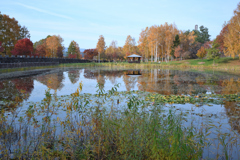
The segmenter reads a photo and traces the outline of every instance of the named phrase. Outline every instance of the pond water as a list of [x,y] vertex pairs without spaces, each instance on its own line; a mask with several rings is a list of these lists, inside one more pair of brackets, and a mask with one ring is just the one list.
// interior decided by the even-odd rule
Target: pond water
[[[24,112],[24,114],[27,109],[28,102],[39,102],[45,98],[45,92],[49,89],[51,94],[55,94],[60,97],[59,102],[67,102],[62,95],[69,95],[76,92],[80,82],[84,85],[83,86],[81,93],[85,93],[95,94],[99,88],[106,91],[108,91],[117,84],[119,84],[118,91],[132,91],[134,90],[143,91],[145,92],[139,92],[138,99],[147,100],[143,98],[147,92],[158,93],[164,95],[190,95],[194,97],[205,94],[221,94],[225,95],[230,94],[236,94],[240,93],[240,76],[213,72],[209,73],[158,69],[146,69],[124,70],[120,69],[116,70],[109,69],[89,68],[74,68],[64,69],[58,68],[45,73],[32,76],[28,76],[4,79],[0,80],[0,107],[4,107],[7,101],[13,102],[16,100],[25,102],[26,106]],[[240,111],[240,104],[236,102],[227,101],[220,104],[207,103],[199,102],[195,104],[188,103],[182,104],[165,104],[165,111],[174,108],[177,114],[186,114],[186,122],[183,124],[189,126],[193,125],[200,128],[204,124],[213,124],[215,128],[210,129],[211,133],[208,138],[216,139],[216,135],[221,132],[224,136],[227,132],[230,136],[225,139],[231,141],[231,136],[240,135],[239,115]],[[123,93],[122,97],[116,99],[110,98],[109,102],[103,102],[112,109],[110,104],[115,105],[120,109],[126,108],[126,102],[131,94],[130,92],[130,95]],[[216,154],[212,152],[218,152],[217,145],[221,141],[217,138],[216,146],[212,145],[204,149],[204,157],[215,158]],[[88,94],[84,96],[92,100],[91,106],[97,106],[98,101],[94,101],[99,98]],[[238,148],[234,148],[231,152],[231,156],[238,159]],[[59,113],[55,117],[57,120],[57,116],[64,117],[66,116],[65,111],[56,111]],[[119,104],[118,105],[117,100],[124,103]],[[43,116],[38,117],[39,122]],[[75,116],[80,116],[76,111]],[[220,151],[224,148],[221,144]],[[96,87],[99,82],[100,88]],[[236,146],[240,145],[237,141]],[[65,99],[69,100],[69,96]],[[60,124],[58,126],[60,129]]]
[[55,92],[59,95],[68,95],[75,92],[81,81],[83,84],[83,88],[82,93],[89,93],[94,94],[97,90],[96,85],[99,83],[103,85],[100,87],[106,91],[111,89],[116,84],[120,84],[118,91],[126,91],[137,90],[150,92],[154,92],[165,95],[197,95],[202,93],[227,94],[234,94],[240,92],[240,76],[223,74],[209,73],[201,73],[182,71],[157,69],[141,70],[112,70],[108,69],[102,70],[94,68],[92,69],[79,69],[69,69],[68,71],[59,69],[46,73],[38,75],[13,78],[15,79],[0,80],[0,101],[6,101],[4,100],[14,101],[17,97],[25,101],[31,101],[36,102],[42,100],[45,96],[45,91],[49,88],[51,93]]

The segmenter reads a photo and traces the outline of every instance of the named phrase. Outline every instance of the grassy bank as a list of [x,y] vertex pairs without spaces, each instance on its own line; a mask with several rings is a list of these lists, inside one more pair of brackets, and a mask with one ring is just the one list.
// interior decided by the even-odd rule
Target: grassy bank
[[0,69],[0,73],[12,72],[17,71],[25,71],[39,69],[45,69],[54,68],[58,68],[59,66],[60,65],[55,65],[53,66],[43,66],[33,67],[29,67],[15,68],[8,68]]
[[234,58],[224,57],[226,58],[222,58],[215,60],[215,64],[213,66],[213,60],[203,59],[181,60],[183,61],[173,61],[157,63],[145,62],[139,64],[135,64],[126,62],[121,62],[99,63],[74,63],[62,64],[55,66],[32,67],[18,68],[0,69],[0,73],[16,71],[21,71],[39,69],[51,68],[64,67],[98,67],[98,68],[102,67],[106,67],[114,69],[136,69],[157,68],[171,69],[184,70],[193,70],[208,71],[212,70],[217,71],[227,72],[231,73],[238,74],[240,73],[240,61],[238,58],[232,59]]
[[[207,150],[217,158],[231,159],[231,150],[237,147],[239,138],[237,134],[231,134],[223,132],[209,120],[209,116],[203,113],[196,115],[195,111],[180,112],[172,106],[165,107],[165,104],[183,104],[187,103],[196,105],[200,103],[209,105],[216,104],[221,104],[225,101],[231,101],[240,102],[240,95],[202,95],[197,97],[181,96],[166,96],[157,94],[138,91],[122,92],[117,92],[117,86],[106,92],[100,89],[100,84],[96,94],[81,94],[82,85],[80,82],[78,90],[73,94],[59,97],[55,94],[51,94],[47,91],[44,99],[39,103],[30,103],[25,107],[16,101],[14,103],[15,107],[2,109],[0,116],[0,158],[7,159],[13,158],[20,159],[52,159],[56,158],[61,159],[200,159]],[[195,125],[194,119],[188,118],[194,114],[207,122],[197,120],[199,125]],[[185,125],[187,120],[190,125]],[[206,153],[204,158],[209,157]]]
[[108,63],[96,63],[76,64],[62,64],[59,66],[64,67],[107,67],[118,68],[135,69],[140,68],[138,69],[151,68],[163,68],[170,69],[189,70],[193,69],[204,70],[211,70],[227,72],[236,73],[240,73],[240,60],[237,58],[233,59],[233,58],[226,57],[224,58],[216,59],[213,66],[213,60],[205,59],[194,59],[190,60],[174,61],[157,63],[145,62],[138,64],[134,64],[132,63],[130,64],[126,62]]

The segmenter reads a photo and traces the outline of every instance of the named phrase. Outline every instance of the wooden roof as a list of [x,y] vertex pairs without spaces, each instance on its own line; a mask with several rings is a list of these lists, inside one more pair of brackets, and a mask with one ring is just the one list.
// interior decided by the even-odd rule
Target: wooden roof
[[142,57],[140,56],[135,54],[131,54],[133,55],[128,56],[129,58],[134,57]]

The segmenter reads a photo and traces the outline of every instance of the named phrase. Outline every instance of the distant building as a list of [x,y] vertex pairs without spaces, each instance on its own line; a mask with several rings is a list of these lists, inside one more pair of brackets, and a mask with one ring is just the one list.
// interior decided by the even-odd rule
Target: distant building
[[198,30],[198,25],[195,25],[195,30]]

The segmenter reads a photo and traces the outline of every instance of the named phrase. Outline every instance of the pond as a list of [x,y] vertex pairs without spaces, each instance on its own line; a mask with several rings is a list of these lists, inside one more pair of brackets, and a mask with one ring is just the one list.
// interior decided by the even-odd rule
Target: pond
[[68,95],[75,92],[80,82],[83,83],[82,93],[88,93],[95,94],[97,90],[96,86],[98,83],[102,84],[101,88],[107,91],[111,89],[116,84],[120,84],[118,91],[127,91],[136,90],[159,93],[165,95],[197,95],[202,93],[227,94],[234,94],[240,92],[240,76],[223,74],[189,72],[185,71],[169,70],[156,69],[142,70],[115,70],[107,69],[103,70],[92,68],[94,69],[71,69],[67,71],[59,69],[54,70],[49,73],[31,76],[27,76],[4,80],[0,80],[0,101],[7,100],[13,100],[17,97],[26,101],[31,101],[36,102],[41,100],[44,98],[46,89],[50,89],[52,94],[56,91],[57,95]]
[[[239,158],[238,147],[240,140],[240,126],[239,122],[240,104],[240,76],[223,73],[212,72],[208,73],[200,72],[158,69],[120,69],[114,70],[110,68],[101,69],[97,68],[71,68],[65,69],[59,68],[35,75],[31,76],[26,75],[16,78],[6,75],[6,79],[0,77],[0,106],[2,110],[6,110],[5,115],[6,123],[15,124],[13,133],[18,131],[27,135],[29,142],[22,141],[23,144],[32,145],[32,141],[36,142],[40,140],[33,137],[43,137],[35,135],[35,130],[40,135],[50,133],[50,139],[55,136],[68,135],[70,130],[78,135],[82,135],[85,139],[80,141],[85,145],[86,141],[90,141],[89,135],[93,136],[103,134],[99,130],[104,129],[98,126],[104,122],[104,126],[108,128],[115,128],[107,134],[104,130],[104,136],[112,136],[121,132],[125,137],[123,143],[129,135],[141,135],[132,139],[134,140],[143,136],[149,135],[148,130],[157,124],[149,124],[150,128],[141,130],[141,122],[151,123],[151,119],[146,118],[146,113],[150,118],[155,114],[159,115],[153,119],[161,122],[162,126],[171,119],[171,112],[180,117],[175,119],[173,117],[174,127],[167,133],[162,133],[161,128],[159,133],[164,134],[172,140],[173,128],[178,128],[178,120],[183,125],[191,128],[184,131],[190,138],[192,135],[194,140],[204,140],[202,146],[194,145],[187,149],[191,153],[200,152],[199,148],[204,148],[201,152],[203,158]],[[15,142],[9,147],[9,138],[6,146],[10,148],[20,143]],[[20,130],[19,125],[25,125],[25,129]],[[108,121],[114,118],[114,126]],[[40,127],[39,121],[48,127]],[[171,125],[167,124],[164,130],[168,130]],[[177,131],[177,137],[184,133]],[[133,131],[126,135],[124,135],[135,127]],[[128,112],[132,112],[133,117],[129,116]],[[190,141],[186,147],[191,146]],[[0,121],[0,129],[2,124],[5,124]],[[16,102],[20,102],[19,105],[15,105]],[[26,130],[34,132],[30,134]],[[145,147],[140,153],[144,153]],[[53,131],[56,126],[57,132]],[[136,146],[140,145],[137,140]],[[54,99],[49,101],[49,97]],[[105,105],[105,109],[100,107]],[[94,128],[99,128],[97,132]],[[196,133],[196,137],[191,134]],[[95,145],[99,150],[99,145]],[[129,145],[129,142],[123,145]],[[63,149],[62,144],[60,149]],[[198,137],[205,137],[202,139]],[[119,129],[121,130],[115,133]]]

